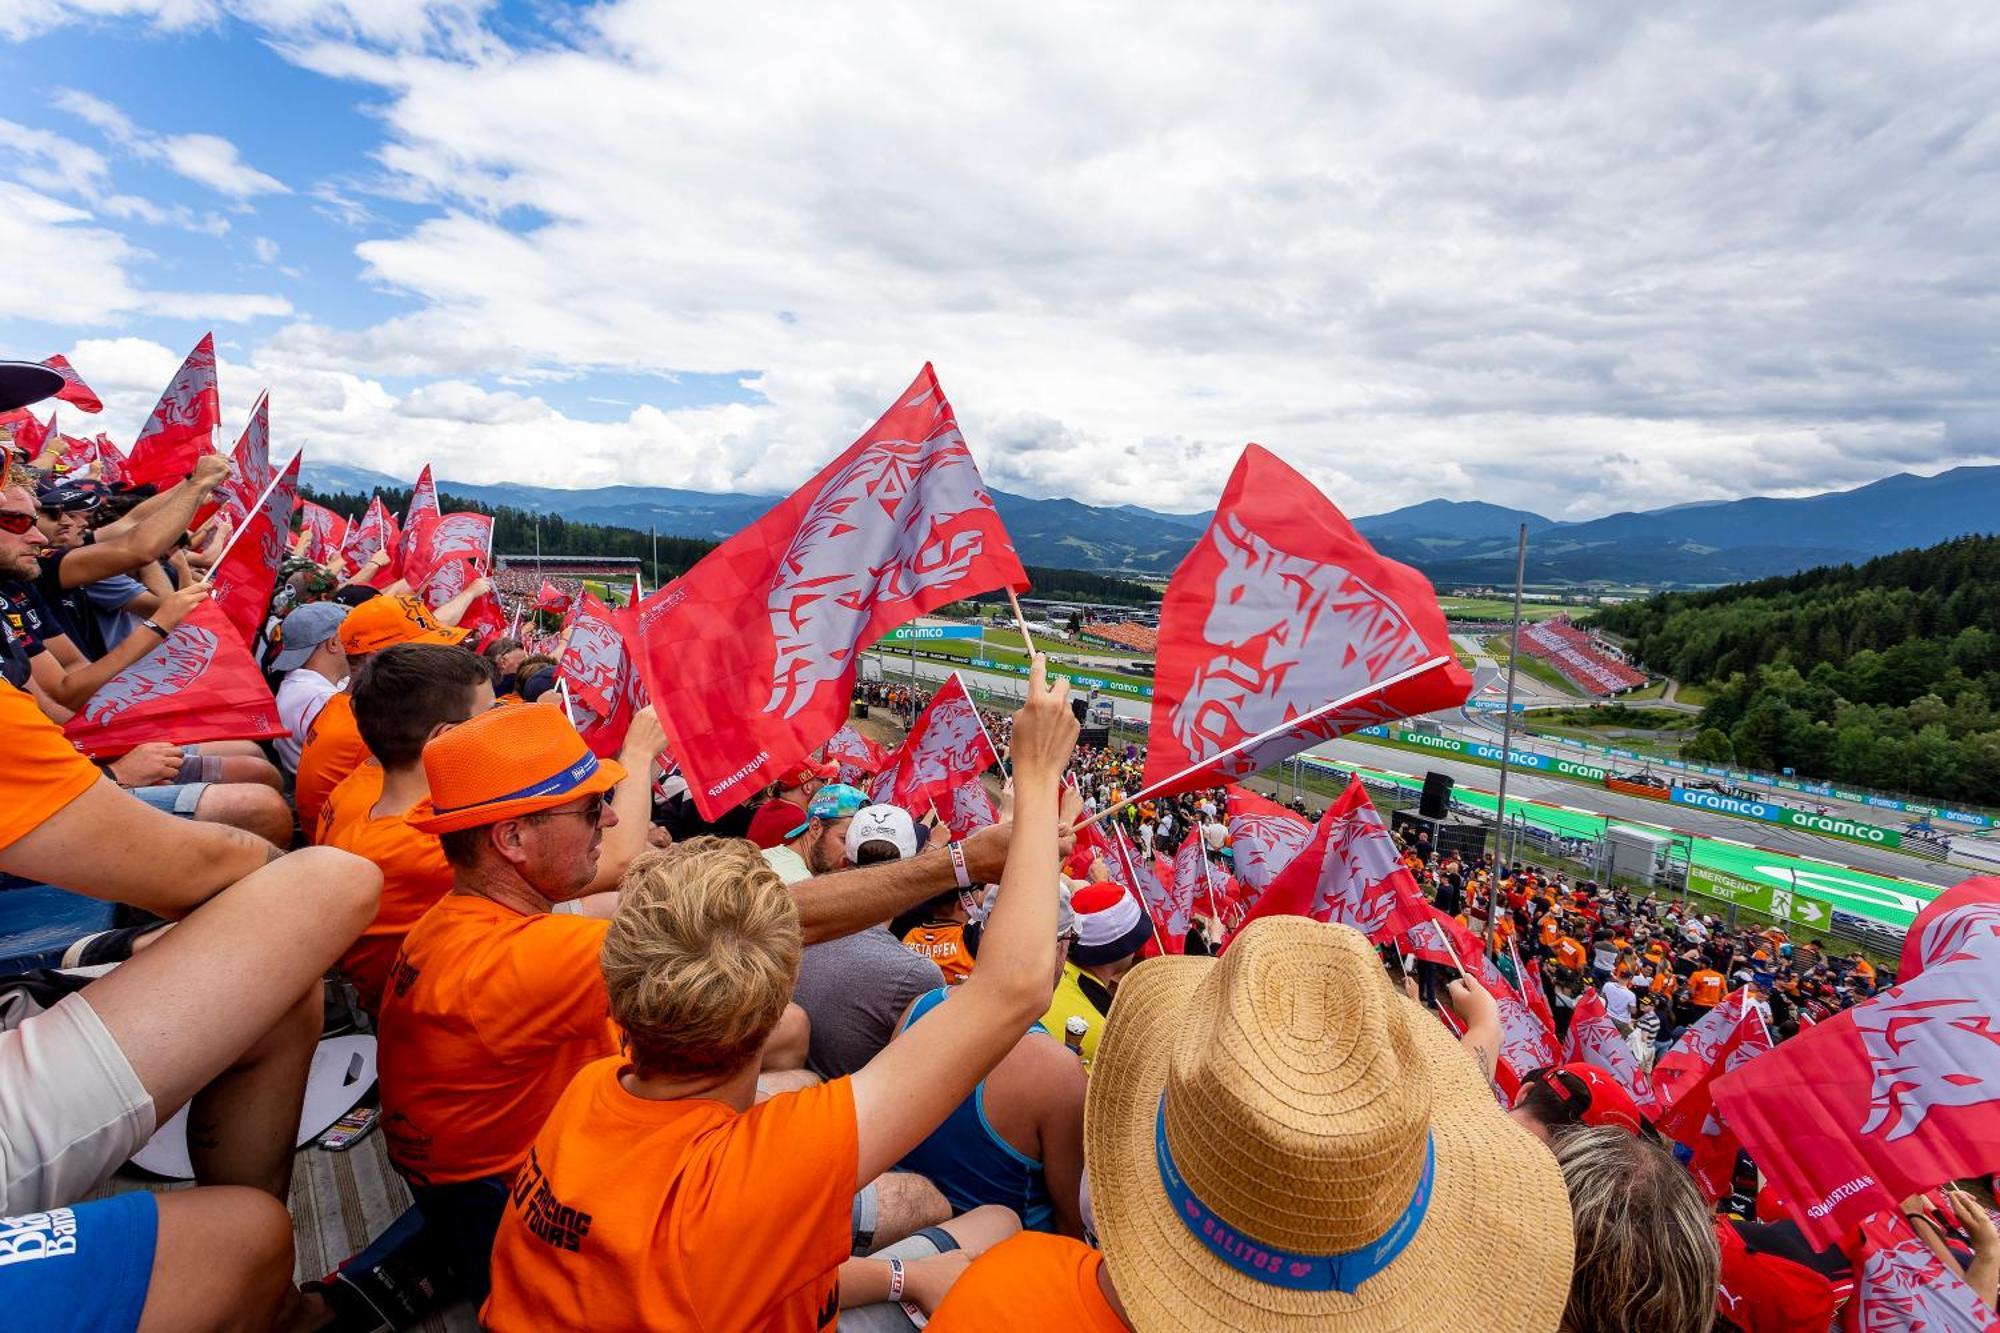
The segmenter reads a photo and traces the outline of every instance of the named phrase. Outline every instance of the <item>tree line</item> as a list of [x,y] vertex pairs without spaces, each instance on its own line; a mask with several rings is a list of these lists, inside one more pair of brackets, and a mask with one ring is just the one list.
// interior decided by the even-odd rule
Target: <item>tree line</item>
[[1668,594],[1599,611],[1597,625],[1628,640],[1641,662],[1686,683],[1713,687],[1690,756],[1763,769],[1793,768],[1804,775],[1963,802],[2000,805],[2000,537],[1962,537],[1928,548],[1702,592]]

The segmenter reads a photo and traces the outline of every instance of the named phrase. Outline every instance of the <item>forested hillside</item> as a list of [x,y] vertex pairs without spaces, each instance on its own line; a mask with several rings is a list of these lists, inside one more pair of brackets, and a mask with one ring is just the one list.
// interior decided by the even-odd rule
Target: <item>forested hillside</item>
[[1688,683],[1713,685],[1703,720],[1703,752],[1753,767],[1790,767],[1808,775],[1968,802],[2000,804],[2000,537],[1967,537],[1850,566],[1832,567],[1699,593],[1671,594],[1598,612],[1598,625],[1632,641],[1637,656],[1648,666]]

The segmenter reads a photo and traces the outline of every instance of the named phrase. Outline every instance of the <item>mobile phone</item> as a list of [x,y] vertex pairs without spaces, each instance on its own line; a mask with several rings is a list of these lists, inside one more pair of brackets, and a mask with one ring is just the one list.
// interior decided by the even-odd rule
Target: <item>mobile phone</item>
[[330,1151],[345,1151],[364,1137],[376,1124],[379,1118],[379,1107],[357,1107],[340,1116],[317,1140],[318,1145]]

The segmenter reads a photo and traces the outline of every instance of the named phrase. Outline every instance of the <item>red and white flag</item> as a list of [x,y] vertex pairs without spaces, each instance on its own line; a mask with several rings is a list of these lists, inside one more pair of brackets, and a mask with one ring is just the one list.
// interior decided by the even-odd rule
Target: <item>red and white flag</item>
[[[268,394],[259,394],[231,457],[231,474],[216,488],[214,512],[222,516],[234,530],[241,530],[253,507],[277,475],[269,456]],[[194,525],[199,527],[204,518],[198,514]]]
[[[494,519],[489,516],[465,511],[441,514],[424,514],[405,535],[403,578],[424,597],[426,604],[435,608],[459,594],[472,577],[490,574]],[[459,565],[459,572],[448,572],[447,566]],[[442,583],[452,584],[449,591],[435,585]],[[433,589],[442,595],[432,597]]]
[[1574,1007],[1564,1049],[1564,1061],[1588,1063],[1606,1072],[1628,1093],[1641,1113],[1650,1119],[1658,1114],[1658,1105],[1650,1078],[1640,1065],[1628,1041],[1609,1017],[1607,1007],[1594,985],[1584,991]]
[[86,414],[100,412],[103,407],[102,401],[81,378],[64,356],[57,354],[46,358],[41,364],[59,373],[65,381],[64,387],[54,396],[60,401],[70,403]]
[[627,607],[635,607],[643,599],[644,593],[639,570],[634,568],[632,585],[628,595]]
[[627,646],[618,615],[588,591],[582,594],[557,666],[556,679],[566,687],[572,706],[572,719],[594,752],[605,758],[616,755],[629,728],[632,714],[644,706],[643,688]]
[[824,757],[840,764],[840,771],[836,780],[843,785],[860,786],[885,768],[890,760],[890,751],[858,732],[851,726],[843,724],[823,746]]
[[1925,907],[1908,932],[1903,977],[1897,987],[1822,1022],[1722,1079],[1714,1091],[1715,1104],[1790,1207],[1806,1238],[1818,1247],[1841,1242],[1868,1213],[1897,1210],[1901,1200],[1946,1182],[2000,1171],[2000,878],[1969,880]]
[[1508,943],[1517,979],[1517,987],[1524,1001],[1552,1033],[1556,1030],[1555,1017],[1542,980],[1538,962],[1531,960],[1523,963],[1510,936]]
[[1314,823],[1240,786],[1232,785],[1227,789],[1227,818],[1236,876],[1254,891],[1261,892],[1312,841]]
[[1662,1108],[1673,1105],[1683,1092],[1706,1079],[1728,1042],[1742,1025],[1748,998],[1747,989],[1740,988],[1727,995],[1706,1014],[1685,1029],[1666,1054],[1658,1060],[1652,1073],[1653,1083]]
[[284,557],[291,510],[295,502],[301,454],[294,456],[282,474],[270,477],[262,493],[252,499],[250,508],[209,575],[211,594],[246,647],[255,648],[261,638]]
[[573,606],[573,600],[568,592],[545,577],[538,592],[535,605],[537,611],[562,616],[569,615]]
[[1326,809],[1309,842],[1272,881],[1249,912],[1246,921],[1277,915],[1297,915],[1320,921],[1353,926],[1378,944],[1391,940],[1423,922],[1432,912],[1358,778],[1351,779],[1346,791]]
[[1164,881],[1144,876],[1133,886],[1156,923],[1165,954],[1182,954],[1185,949],[1185,938],[1192,920],[1194,904],[1198,895],[1209,882],[1207,862],[1200,833],[1198,828],[1189,831],[1177,849],[1172,861],[1172,876]]
[[1122,826],[1114,824],[1109,840],[1110,851],[1106,858],[1108,870],[1151,912],[1151,903],[1166,901],[1165,881],[1172,878],[1172,865],[1159,856],[1148,858],[1139,852]]
[[1691,1149],[1690,1169],[1706,1198],[1714,1201],[1730,1193],[1740,1142],[1731,1123],[1716,1110],[1715,1087],[1726,1074],[1744,1067],[1772,1050],[1774,1044],[1760,1012],[1745,992],[1738,992],[1737,1021],[1712,1049],[1691,1052],[1696,1061],[1707,1055],[1706,1063],[1689,1075],[1687,1067],[1677,1063],[1671,1071],[1672,1089],[1663,1091],[1655,1072],[1655,1088],[1662,1108],[1656,1122],[1661,1133]]
[[1458,921],[1425,904],[1426,920],[1405,933],[1402,940],[1416,957],[1465,971],[1480,982],[1496,1000],[1502,1030],[1501,1045],[1494,1081],[1505,1102],[1511,1106],[1518,1094],[1522,1079],[1532,1071],[1561,1063],[1561,1049],[1552,1030],[1532,1009],[1489,956],[1482,941]]
[[343,520],[336,512],[309,501],[300,503],[301,528],[308,538],[304,552],[305,558],[324,564],[338,556]]
[[213,334],[205,334],[188,356],[160,398],[134,444],[126,464],[127,479],[132,485],[151,484],[165,490],[189,476],[201,456],[215,452],[213,437],[221,422]]
[[1861,1225],[1859,1236],[1862,1257],[1856,1268],[1854,1291],[1847,1309],[1845,1326],[1849,1333],[2000,1333],[2000,1315],[1986,1305],[1966,1282],[1944,1264],[1895,1209],[1874,1214]]
[[954,671],[937,690],[887,767],[881,771],[869,788],[872,802],[897,805],[916,819],[923,819],[934,807],[942,813],[950,808],[953,791],[967,779],[973,779],[999,763],[999,754],[961,677]]
[[699,811],[711,820],[744,800],[777,772],[801,761],[837,728],[853,689],[860,653],[891,629],[947,603],[1004,587],[1026,588],[1027,578],[929,365],[877,423],[800,489],[639,605],[637,625],[642,667]]
[[41,465],[40,455],[54,442],[51,438],[55,424],[56,414],[53,408],[49,422],[45,423],[24,407],[0,414],[0,426],[10,430],[12,449],[18,457],[32,464]]
[[426,464],[415,482],[403,521],[405,529],[413,528],[421,518],[438,518],[441,512],[430,464]]
[[1472,678],[1458,666],[1434,591],[1421,573],[1380,556],[1313,484],[1266,450],[1252,444],[1243,452],[1204,536],[1175,570],[1162,607],[1144,786],[1147,791],[1171,794],[1237,780],[1321,741],[1373,724],[1459,705],[1471,694]]
[[399,577],[396,558],[400,553],[401,537],[397,522],[377,495],[371,501],[360,522],[352,527],[343,542],[341,552],[350,570],[358,569],[379,551],[387,550],[392,557],[391,563],[376,573],[372,580],[375,586],[386,586]]
[[184,744],[226,739],[264,739],[286,734],[273,697],[248,649],[217,603],[205,600],[182,621],[157,648],[96,690],[64,727],[65,735],[92,758],[121,755],[148,741]]
[[955,838],[964,838],[982,828],[1000,823],[1001,810],[979,777],[969,777],[953,786],[946,801],[937,806],[937,813]]
[[127,456],[105,433],[99,432],[95,438],[97,449],[97,465],[99,478],[113,485],[129,484],[129,464]]

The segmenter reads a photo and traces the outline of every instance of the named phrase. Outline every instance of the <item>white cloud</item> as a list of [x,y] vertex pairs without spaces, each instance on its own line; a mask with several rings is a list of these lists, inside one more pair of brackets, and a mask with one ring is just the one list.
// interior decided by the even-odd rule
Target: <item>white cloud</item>
[[62,89],[55,94],[54,105],[83,119],[136,156],[161,163],[180,176],[238,201],[261,194],[282,194],[291,192],[281,181],[244,163],[236,146],[222,137],[206,133],[160,134],[139,127],[118,108],[97,97],[75,89]]
[[102,155],[87,146],[48,131],[28,127],[9,120],[0,120],[0,148],[8,151],[16,178],[26,185],[56,193],[80,194],[99,188],[107,178],[107,165]]
[[99,201],[99,208],[111,217],[136,219],[155,225],[164,225],[218,238],[227,235],[231,229],[228,220],[212,210],[199,212],[183,204],[162,206],[144,198],[128,195],[107,195]]

